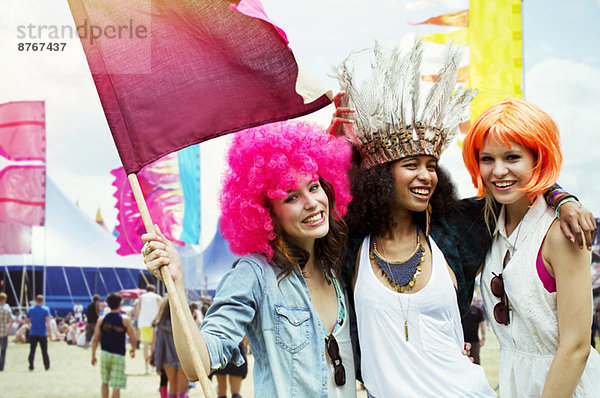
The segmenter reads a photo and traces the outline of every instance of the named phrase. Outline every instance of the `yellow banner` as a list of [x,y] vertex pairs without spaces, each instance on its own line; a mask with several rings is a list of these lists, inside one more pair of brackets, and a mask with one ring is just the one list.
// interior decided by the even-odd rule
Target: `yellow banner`
[[477,89],[478,93],[471,104],[471,121],[477,118],[482,111],[502,99],[508,97],[515,97],[522,98],[522,33],[521,0],[470,0],[469,24],[470,72],[469,82],[471,87]]
[[425,41],[432,42],[442,44],[446,44],[451,42],[455,45],[461,45],[465,46],[469,44],[469,34],[467,28],[441,33],[425,34],[420,37]]

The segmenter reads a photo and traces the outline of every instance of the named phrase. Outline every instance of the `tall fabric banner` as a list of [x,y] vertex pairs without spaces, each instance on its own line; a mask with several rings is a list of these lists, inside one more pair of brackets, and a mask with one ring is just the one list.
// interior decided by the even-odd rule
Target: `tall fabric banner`
[[31,252],[31,226],[39,226],[44,224],[45,196],[45,155],[46,151],[45,132],[45,113],[44,102],[35,101],[0,103],[0,254],[27,254]]
[[201,184],[200,177],[201,173],[200,166],[200,147],[197,145],[182,149],[178,152],[179,172],[180,182],[183,188],[184,208],[183,228],[181,233],[180,240],[187,243],[198,244],[200,239],[201,225]]
[[308,114],[330,103],[323,89],[310,87],[300,79],[301,73],[283,31],[269,20],[258,0],[241,0],[236,5],[224,0],[69,0],[70,6],[80,37],[112,135],[127,174],[137,172],[144,166],[173,151],[219,136],[258,125]]
[[[167,238],[180,245],[187,243],[197,244],[199,240],[200,226],[199,146],[194,145],[176,153],[172,153],[145,167],[136,175],[138,179],[152,219],[160,228]],[[117,188],[114,195],[117,200],[115,207],[118,211],[116,228],[118,248],[116,253],[122,255],[138,254],[143,245],[140,236],[145,232],[145,228],[124,169],[120,167],[110,172],[114,177],[113,186]],[[193,164],[199,165],[196,169]]]
[[469,12],[470,79],[470,86],[479,91],[471,104],[471,120],[476,119],[482,111],[502,99],[508,97],[522,98],[522,27],[521,0],[471,0]]
[[46,149],[45,134],[45,111],[43,102],[13,102],[0,105],[0,222],[8,222],[26,225],[44,225],[45,170],[45,153]]
[[32,232],[32,228],[31,226],[12,223],[0,223],[0,254],[31,254]]

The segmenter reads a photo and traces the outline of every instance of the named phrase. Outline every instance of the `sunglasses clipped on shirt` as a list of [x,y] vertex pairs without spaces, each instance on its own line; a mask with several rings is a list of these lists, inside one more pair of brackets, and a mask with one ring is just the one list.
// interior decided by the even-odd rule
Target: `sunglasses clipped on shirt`
[[[507,326],[510,322],[508,298],[505,291],[502,273],[498,275],[492,272],[493,277],[490,281],[490,289],[492,293],[495,297],[500,298],[500,302],[495,305],[493,311],[494,319],[499,323]],[[505,268],[510,259],[510,253],[507,251],[504,257],[503,264],[503,268]]]
[[343,365],[338,344],[333,334],[331,334],[325,338],[326,347],[329,355],[332,360],[333,365],[334,369],[334,379],[337,386],[342,386],[346,383],[346,378],[345,369]]
[[509,314],[508,299],[505,292],[504,287],[502,274],[496,275],[495,273],[491,273],[494,275],[490,282],[490,287],[492,294],[498,298],[500,298],[500,302],[495,305],[493,311],[494,318],[498,323],[506,325],[510,324]]

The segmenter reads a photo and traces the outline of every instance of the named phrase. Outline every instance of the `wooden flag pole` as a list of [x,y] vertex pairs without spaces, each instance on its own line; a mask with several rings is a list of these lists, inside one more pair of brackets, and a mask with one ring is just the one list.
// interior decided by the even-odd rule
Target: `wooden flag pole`
[[[215,394],[204,368],[197,346],[194,344],[189,326],[185,321],[186,318],[172,278],[167,267],[161,267],[161,275],[169,296],[174,298],[174,300],[170,300],[171,304],[171,308],[174,313],[176,321],[178,322],[184,336],[185,342],[189,348],[194,366],[197,375],[205,396],[209,398],[214,398]],[[155,233],[155,229],[139,184],[136,174],[129,174],[128,178],[145,227],[148,233]]]

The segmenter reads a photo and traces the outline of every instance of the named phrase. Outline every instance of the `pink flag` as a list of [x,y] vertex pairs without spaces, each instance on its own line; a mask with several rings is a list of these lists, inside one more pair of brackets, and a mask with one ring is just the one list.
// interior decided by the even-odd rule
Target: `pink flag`
[[330,103],[325,95],[304,100],[297,92],[298,67],[282,30],[270,22],[258,0],[242,0],[236,5],[224,0],[68,0],[110,129],[127,174],[139,171],[144,166],[175,150],[226,134],[258,125],[308,114]]
[[5,254],[31,254],[31,242],[32,228],[31,226],[12,223],[0,223],[0,255]]
[[43,102],[12,102],[0,105],[0,222],[39,226],[44,224],[45,192],[45,111]]
[[[173,153],[143,168],[137,175],[148,209],[154,223],[158,225],[168,239],[180,245],[185,243],[178,240],[181,233],[184,211],[184,203],[182,187],[180,182],[177,155]],[[118,222],[116,227],[118,248],[116,252],[121,255],[139,254],[143,244],[141,237],[145,230],[141,215],[134,199],[132,189],[127,179],[124,168],[120,167],[110,171],[115,178],[112,185],[117,188],[114,197],[118,200],[115,206],[118,211]]]

